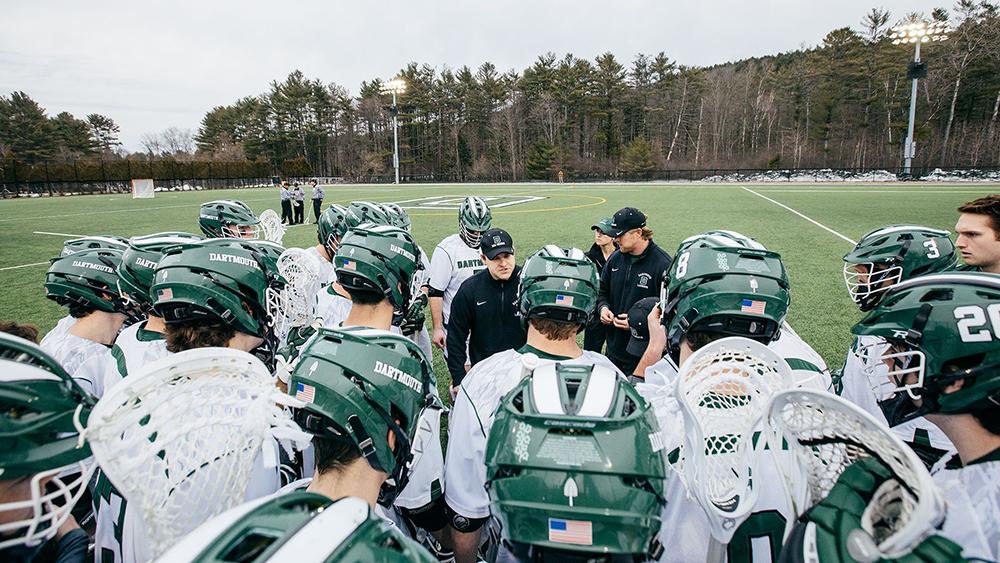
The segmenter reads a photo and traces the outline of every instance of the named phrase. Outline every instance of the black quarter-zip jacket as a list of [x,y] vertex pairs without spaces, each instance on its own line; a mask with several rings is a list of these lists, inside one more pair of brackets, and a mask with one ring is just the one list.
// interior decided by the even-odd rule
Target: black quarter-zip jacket
[[[617,251],[610,255],[600,277],[600,288],[597,307],[598,314],[602,307],[608,307],[614,315],[627,313],[631,306],[642,298],[659,295],[662,276],[670,267],[673,258],[651,240],[642,255],[635,256]],[[627,353],[626,349],[630,336],[629,331],[615,328],[609,325],[607,331],[607,348],[606,355],[625,373],[631,375],[631,370],[639,359]]]
[[460,384],[465,375],[466,351],[466,342],[468,338],[468,361],[473,365],[499,352],[511,349],[518,349],[526,343],[526,330],[517,311],[517,290],[521,267],[515,266],[510,278],[504,281],[495,280],[486,269],[477,272],[461,285],[452,302],[447,331],[447,362],[453,385]]

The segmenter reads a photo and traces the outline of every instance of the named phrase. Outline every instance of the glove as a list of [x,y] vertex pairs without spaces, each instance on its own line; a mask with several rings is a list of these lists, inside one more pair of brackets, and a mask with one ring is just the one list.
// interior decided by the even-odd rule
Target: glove
[[[806,561],[822,563],[853,563],[857,561],[915,563],[942,563],[966,560],[961,557],[962,548],[953,542],[938,535],[930,536],[917,545],[906,555],[897,559],[884,559],[875,547],[875,542],[861,526],[862,515],[878,489],[887,480],[893,478],[891,471],[880,461],[873,457],[866,457],[854,463],[842,473],[828,495],[799,518],[781,552],[779,563],[801,563]],[[815,535],[814,541],[806,541],[807,532]],[[858,537],[865,538],[870,542],[858,541]],[[866,544],[871,549],[865,550]]]
[[409,307],[397,325],[400,329],[403,335],[409,336],[420,330],[425,325],[425,309],[428,303],[428,299],[427,295],[421,292],[418,296],[413,299]]
[[275,373],[282,382],[287,384],[289,375],[293,370],[298,358],[301,349],[304,345],[317,331],[317,328],[315,324],[294,327],[290,330],[286,340],[286,345],[278,349],[275,360]]

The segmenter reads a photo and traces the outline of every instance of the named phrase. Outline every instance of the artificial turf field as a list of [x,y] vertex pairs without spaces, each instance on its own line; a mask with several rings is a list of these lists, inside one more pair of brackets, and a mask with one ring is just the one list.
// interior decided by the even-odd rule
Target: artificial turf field
[[[894,223],[910,223],[951,230],[957,219],[956,207],[966,201],[1000,190],[999,184],[804,184],[704,185],[686,184],[463,184],[382,186],[368,185],[328,185],[325,203],[365,200],[404,203],[413,221],[412,233],[427,253],[444,237],[457,231],[457,202],[466,195],[492,196],[494,226],[506,229],[514,239],[519,262],[546,243],[588,249],[594,239],[589,226],[623,206],[635,206],[647,213],[656,242],[673,254],[678,243],[687,236],[712,229],[728,229],[747,234],[782,255],[791,280],[792,294],[789,322],[832,366],[840,366],[850,339],[850,326],[861,316],[844,288],[841,258],[858,238],[873,228]],[[197,224],[198,206],[205,201],[230,198],[243,200],[257,212],[279,207],[277,190],[272,188],[157,193],[155,199],[133,200],[130,195],[85,196],[0,200],[0,318],[36,323],[45,333],[65,312],[44,296],[43,281],[48,259],[58,255],[64,239],[79,235],[112,234],[127,237],[165,231],[199,232]],[[286,246],[316,245],[315,227],[311,224],[291,227],[283,240]],[[435,365],[441,384],[448,376],[437,351]],[[307,200],[307,218],[311,220],[311,203]]]

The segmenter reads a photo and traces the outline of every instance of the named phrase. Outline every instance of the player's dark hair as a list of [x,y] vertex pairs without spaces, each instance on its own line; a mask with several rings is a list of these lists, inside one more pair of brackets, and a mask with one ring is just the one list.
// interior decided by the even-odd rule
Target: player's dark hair
[[991,225],[996,239],[1000,241],[1000,194],[991,194],[966,203],[956,209],[961,213],[965,213],[987,215],[990,219]]
[[220,321],[197,320],[184,322],[168,323],[165,328],[165,335],[168,351],[175,353],[193,349],[211,347],[226,347],[231,339],[235,336],[236,330]]
[[97,310],[96,308],[89,305],[78,303],[71,303],[68,304],[69,315],[76,319],[84,318]]
[[342,470],[361,457],[361,453],[355,445],[349,441],[327,438],[319,436],[314,436],[312,443],[314,447],[316,459],[316,468],[319,474]]
[[353,304],[373,306],[387,300],[387,298],[384,294],[372,291],[345,287],[344,289],[347,291]]
[[23,324],[16,321],[8,320],[4,320],[0,322],[0,332],[10,334],[28,340],[37,344],[39,331],[38,327],[33,324]]
[[994,435],[1000,435],[1000,408],[992,407],[973,411],[970,413],[983,428]]
[[534,317],[530,319],[530,325],[547,338],[551,340],[568,340],[576,337],[583,325],[562,321]]
[[725,337],[725,335],[720,333],[693,330],[688,332],[683,337],[693,352],[695,352],[714,341]]

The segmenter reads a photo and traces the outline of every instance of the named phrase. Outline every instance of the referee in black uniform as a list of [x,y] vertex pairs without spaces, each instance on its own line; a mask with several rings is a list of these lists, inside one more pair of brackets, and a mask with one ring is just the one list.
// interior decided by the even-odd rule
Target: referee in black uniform
[[452,381],[453,390],[460,384],[465,375],[466,343],[468,338],[468,362],[473,365],[501,351],[520,348],[526,343],[526,329],[517,313],[517,295],[520,267],[516,265],[512,240],[509,234],[501,229],[492,229],[483,233],[480,249],[481,260],[487,266],[462,283],[452,302],[447,334],[447,362]]

